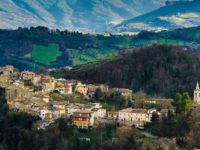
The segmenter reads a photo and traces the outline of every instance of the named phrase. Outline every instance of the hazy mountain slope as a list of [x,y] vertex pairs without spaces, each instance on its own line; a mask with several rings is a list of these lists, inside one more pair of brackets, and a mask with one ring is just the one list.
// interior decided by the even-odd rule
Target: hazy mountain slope
[[[141,1],[135,0],[33,0],[4,0],[6,3],[0,3],[0,28],[14,28],[28,26],[39,26],[37,25],[46,26],[51,28],[70,29],[78,29],[94,31],[99,30],[104,30],[111,26],[111,24],[115,24],[132,17],[137,16],[156,9],[164,5],[164,0],[139,0]],[[143,5],[148,4],[149,5]]]
[[186,27],[191,27],[200,25],[200,1],[198,0],[195,0],[191,1],[180,1],[171,3],[154,11],[126,21],[115,27],[117,28],[114,29],[121,31],[134,31],[149,30],[168,29],[172,29]]
[[151,44],[155,43],[159,43],[171,45],[179,45],[179,46],[195,50],[196,51],[200,51],[200,26],[198,26],[196,27],[186,28],[178,29],[167,31],[158,32],[158,33],[147,31],[143,31],[133,38],[131,42],[133,43],[132,47],[137,47]]

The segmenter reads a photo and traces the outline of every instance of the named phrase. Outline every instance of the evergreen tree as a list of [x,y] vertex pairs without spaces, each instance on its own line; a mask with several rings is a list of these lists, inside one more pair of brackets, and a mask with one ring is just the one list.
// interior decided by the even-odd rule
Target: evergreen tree
[[180,113],[184,113],[188,112],[188,111],[190,108],[189,103],[190,105],[190,98],[188,93],[186,92],[182,93],[181,95],[181,93],[177,93],[172,103],[172,105],[176,108],[176,112],[177,114]]

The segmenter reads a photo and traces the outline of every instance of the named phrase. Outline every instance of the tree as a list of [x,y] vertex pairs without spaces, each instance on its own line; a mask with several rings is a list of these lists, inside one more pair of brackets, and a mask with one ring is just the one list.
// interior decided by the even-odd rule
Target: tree
[[183,98],[182,102],[183,112],[188,112],[190,109],[190,97],[188,93],[186,92],[182,94],[182,98]]
[[189,111],[190,109],[190,104],[189,106],[190,102],[190,98],[188,93],[186,92],[182,93],[184,94],[178,93],[177,93],[172,103],[172,105],[176,108],[176,112],[177,114],[180,113],[185,113]]

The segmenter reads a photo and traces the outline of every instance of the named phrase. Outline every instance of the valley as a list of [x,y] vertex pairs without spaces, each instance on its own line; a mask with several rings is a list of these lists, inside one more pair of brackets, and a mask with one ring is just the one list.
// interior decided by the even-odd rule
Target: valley
[[0,4],[0,126],[0,150],[195,150],[200,149],[200,50],[200,0],[64,0],[3,0]]
[[74,66],[86,64],[106,62],[107,61],[111,61],[119,58],[119,52],[132,47],[139,47],[147,45],[150,45],[154,43],[178,45],[188,49],[192,49],[196,51],[200,50],[200,45],[199,43],[200,39],[199,35],[200,31],[200,27],[187,28],[174,30],[170,31],[164,31],[156,33],[155,32],[143,31],[136,35],[118,35],[110,33],[111,34],[85,34],[78,32],[61,31],[57,30],[58,31],[51,30],[45,27],[33,27],[29,29],[25,28],[20,28],[17,30],[0,30],[0,51],[2,52],[0,55],[4,58],[0,60],[2,65],[9,64],[13,65],[21,70],[26,69],[35,71],[39,71],[41,67],[50,68],[56,68],[68,66]]

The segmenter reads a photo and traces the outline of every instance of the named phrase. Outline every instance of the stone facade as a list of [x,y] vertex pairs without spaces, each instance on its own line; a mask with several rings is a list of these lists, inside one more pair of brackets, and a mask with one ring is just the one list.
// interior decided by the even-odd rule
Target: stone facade
[[200,104],[200,91],[199,84],[198,81],[195,89],[194,92],[194,103],[199,104]]

